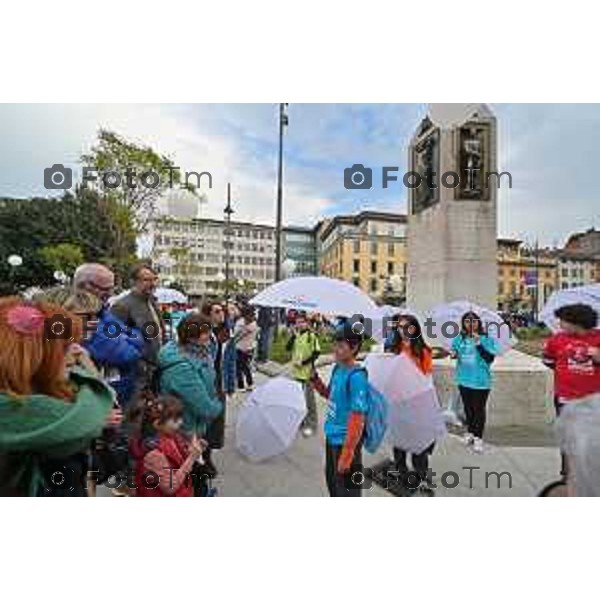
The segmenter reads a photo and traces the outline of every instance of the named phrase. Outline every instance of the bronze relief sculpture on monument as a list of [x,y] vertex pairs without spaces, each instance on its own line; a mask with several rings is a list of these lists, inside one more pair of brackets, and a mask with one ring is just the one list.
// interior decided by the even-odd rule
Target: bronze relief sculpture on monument
[[488,123],[468,123],[457,131],[458,139],[458,171],[460,175],[460,182],[456,189],[455,200],[479,200],[484,201],[489,200],[489,161],[490,131]]
[[[416,215],[439,201],[439,192],[438,188],[440,159],[439,158],[439,129],[435,128],[427,116],[422,122],[418,134],[420,138],[414,146],[412,154],[412,171],[420,176],[420,185],[413,189],[412,197],[411,212]],[[414,175],[411,183],[416,183]],[[430,188],[429,182],[433,184]]]

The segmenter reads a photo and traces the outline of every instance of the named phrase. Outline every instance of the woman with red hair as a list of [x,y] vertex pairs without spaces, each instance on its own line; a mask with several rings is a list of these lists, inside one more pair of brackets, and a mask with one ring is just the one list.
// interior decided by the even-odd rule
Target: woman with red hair
[[0,495],[69,496],[85,496],[85,482],[87,470],[87,451],[91,440],[99,436],[104,426],[113,420],[113,395],[109,388],[93,374],[80,366],[73,366],[72,348],[76,347],[82,336],[80,319],[56,305],[39,302],[27,302],[17,297],[4,297],[0,302]]

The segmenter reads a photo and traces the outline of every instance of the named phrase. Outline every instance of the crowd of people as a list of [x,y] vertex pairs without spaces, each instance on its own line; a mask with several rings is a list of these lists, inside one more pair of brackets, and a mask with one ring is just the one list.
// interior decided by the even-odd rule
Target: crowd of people
[[[112,302],[115,284],[114,272],[102,264],[83,264],[76,270],[71,285],[53,288],[26,300],[17,296],[0,298],[0,489],[3,495],[72,496],[95,496],[97,484],[107,484],[115,495],[148,495],[201,496],[213,494],[210,482],[217,476],[212,454],[223,447],[227,398],[238,389],[249,392],[254,386],[251,364],[257,351],[261,349],[266,360],[272,332],[271,310],[258,313],[266,327],[260,329],[252,306],[212,301],[195,308],[174,305],[166,316],[153,297],[159,276],[149,264],[141,264],[132,269],[130,290]],[[158,476],[168,469],[172,477]]]
[[[227,402],[233,393],[254,390],[253,362],[267,360],[277,319],[275,312],[265,307],[258,310],[244,302],[208,301],[197,307],[174,306],[166,316],[153,298],[158,276],[149,264],[140,264],[131,272],[131,290],[111,303],[115,282],[112,270],[101,264],[83,264],[76,270],[71,286],[46,290],[28,301],[18,296],[0,298],[0,491],[3,495],[94,496],[99,484],[107,484],[115,495],[160,496],[209,496],[215,493],[212,482],[218,473],[213,457],[224,446]],[[325,479],[331,496],[358,496],[362,492],[349,475],[362,469],[362,449],[369,434],[373,397],[367,371],[357,362],[365,337],[342,321],[334,331],[333,355],[335,363],[329,383],[320,378],[316,364],[321,352],[320,335],[322,319],[299,312],[285,314],[284,325],[291,331],[287,348],[291,358],[291,376],[303,387],[307,413],[300,430],[304,437],[314,436],[319,426],[316,392],[328,399],[325,421]],[[597,313],[588,305],[570,305],[556,311],[562,330],[547,340],[544,362],[555,371],[556,399],[565,481],[571,495],[600,495],[600,333]],[[492,386],[491,367],[500,351],[495,339],[486,332],[477,313],[466,312],[449,354],[456,361],[455,380],[465,412],[465,444],[476,453],[483,453],[487,402]],[[432,377],[433,355],[415,315],[397,313],[385,341],[385,352],[409,357],[413,367],[421,376]],[[434,494],[427,477],[434,441],[418,454],[398,443],[393,449],[393,463],[398,474],[416,473],[420,493]]]

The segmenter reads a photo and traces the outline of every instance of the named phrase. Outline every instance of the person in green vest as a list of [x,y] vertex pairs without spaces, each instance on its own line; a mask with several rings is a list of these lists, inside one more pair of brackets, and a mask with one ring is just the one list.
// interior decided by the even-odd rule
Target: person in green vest
[[113,425],[121,419],[114,407],[114,393],[106,384],[85,368],[85,360],[79,360],[84,350],[77,344],[83,334],[80,318],[56,305],[39,302],[27,302],[17,297],[0,298],[0,432],[0,496],[86,496],[87,457],[91,441],[100,435],[104,427]]
[[292,377],[302,385],[306,401],[307,413],[301,427],[302,435],[308,437],[314,435],[318,427],[318,417],[315,393],[312,380],[315,369],[315,363],[321,352],[318,337],[312,329],[305,313],[299,313],[296,319],[294,332],[288,343],[287,348],[291,352],[292,370]]

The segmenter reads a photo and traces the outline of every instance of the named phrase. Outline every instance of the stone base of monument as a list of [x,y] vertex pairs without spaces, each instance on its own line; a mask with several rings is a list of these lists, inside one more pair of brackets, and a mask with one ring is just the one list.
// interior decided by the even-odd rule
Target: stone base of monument
[[[486,438],[489,442],[518,446],[541,445],[550,445],[554,444],[552,428],[555,414],[553,400],[553,374],[539,359],[512,349],[504,355],[497,358],[492,367],[494,382],[488,405]],[[454,361],[448,358],[434,362],[434,379],[440,402],[445,408],[452,396],[458,393],[454,380]]]

